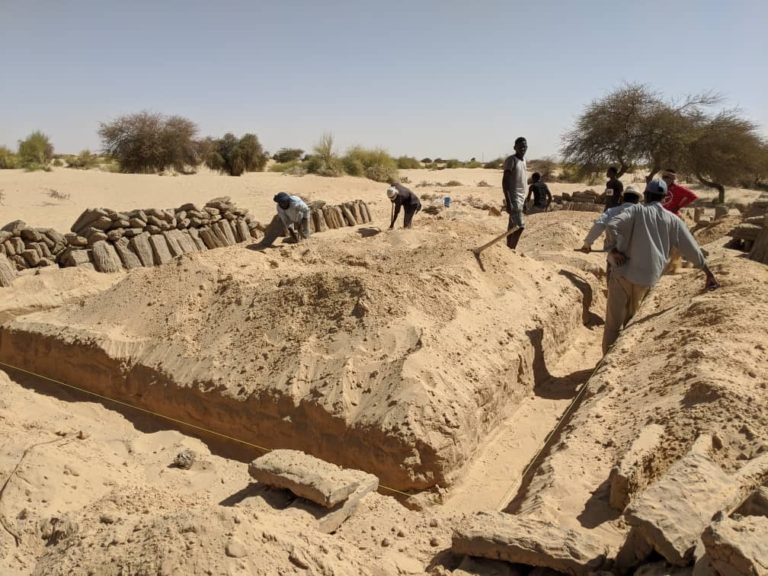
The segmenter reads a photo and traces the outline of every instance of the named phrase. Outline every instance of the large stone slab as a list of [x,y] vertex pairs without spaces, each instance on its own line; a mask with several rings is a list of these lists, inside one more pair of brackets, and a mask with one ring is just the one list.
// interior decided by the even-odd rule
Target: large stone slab
[[592,536],[587,530],[577,532],[533,517],[516,516],[500,512],[480,512],[461,521],[454,531],[452,539],[452,553],[462,555],[467,555],[553,569],[566,574],[579,575],[599,570],[606,560],[607,550],[597,537]]
[[15,267],[5,255],[0,254],[0,287],[9,287],[12,283],[16,276]]
[[713,439],[706,434],[698,438],[689,453],[670,467],[663,477],[649,488],[626,508],[625,517],[629,525],[636,527],[639,534],[670,563],[680,566],[686,566],[692,561],[694,548],[701,534],[716,513],[733,505],[738,498],[740,490],[739,484],[718,465],[709,455]]
[[725,517],[709,526],[702,535],[702,539],[707,555],[715,570],[722,576],[763,576],[768,575],[768,517],[760,516],[749,516],[732,519]]
[[125,268],[130,270],[131,269],[142,267],[143,265],[137,254],[132,249],[131,251],[129,240],[124,237],[115,242],[114,246]]
[[314,516],[317,522],[316,528],[323,533],[335,533],[341,526],[356,510],[362,499],[368,494],[377,490],[378,486],[378,479],[372,475],[367,475],[368,479],[360,483],[355,491],[349,495],[347,499],[330,509],[305,499],[302,499],[294,504],[293,508],[301,509]]
[[157,234],[155,235],[150,235],[149,242],[152,248],[154,262],[158,265],[161,265],[171,261],[173,259],[165,238],[162,234]]
[[631,496],[646,485],[646,472],[651,462],[657,453],[664,434],[664,427],[658,424],[652,424],[643,428],[628,450],[617,465],[611,471],[609,478],[610,485],[609,500],[610,506],[622,512],[629,503]]
[[149,240],[151,235],[147,232],[143,232],[129,240],[129,245],[137,255],[144,267],[152,267],[154,264],[154,260],[152,248]]
[[93,244],[92,251],[93,259],[96,270],[100,272],[110,273],[119,272],[122,268],[122,263],[114,247],[106,241],[100,241]]
[[361,471],[348,469],[329,463],[297,450],[274,450],[251,462],[249,466],[249,473],[255,480],[268,485],[286,489],[301,497],[327,508],[331,508],[346,500],[361,487],[369,487],[367,491],[378,488],[378,480],[375,476]]

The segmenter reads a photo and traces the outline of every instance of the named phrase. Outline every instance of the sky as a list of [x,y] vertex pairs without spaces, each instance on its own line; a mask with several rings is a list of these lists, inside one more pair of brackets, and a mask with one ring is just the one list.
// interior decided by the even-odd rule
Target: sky
[[768,136],[768,2],[764,0],[527,0],[397,0],[373,2],[366,0],[216,0],[0,0],[0,144],[15,149],[19,140],[38,128],[48,135],[58,153],[100,150],[99,123],[144,110],[189,118],[198,125],[200,136],[255,133],[268,152],[287,146],[309,150],[325,132],[332,133],[340,152],[352,145],[386,148],[392,155],[488,160],[510,152],[517,135],[528,137],[530,159],[559,154],[560,139],[588,103],[627,83],[643,83],[673,99],[713,89],[725,98],[724,106],[737,107]]

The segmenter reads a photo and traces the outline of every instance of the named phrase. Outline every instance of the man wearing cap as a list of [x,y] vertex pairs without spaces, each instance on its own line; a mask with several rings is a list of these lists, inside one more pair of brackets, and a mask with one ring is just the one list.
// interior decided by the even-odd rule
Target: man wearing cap
[[616,240],[610,237],[606,226],[609,221],[627,209],[639,203],[640,199],[640,194],[632,186],[628,186],[624,191],[622,197],[623,202],[616,206],[606,209],[595,222],[585,238],[581,250],[582,252],[589,253],[592,245],[603,232],[606,232],[605,247],[613,247]]
[[401,207],[404,209],[404,217],[403,228],[412,228],[412,220],[414,216],[421,208],[419,197],[406,187],[399,183],[393,183],[386,191],[387,196],[393,204],[393,210],[391,222],[389,229],[393,229],[395,223],[399,215]]
[[277,214],[293,239],[297,242],[308,239],[310,234],[309,227],[310,209],[302,199],[294,195],[290,195],[285,192],[279,192],[273,199],[277,205]]
[[508,224],[508,231],[515,230],[506,239],[508,248],[515,249],[524,230],[525,225],[523,214],[523,209],[526,197],[527,171],[526,163],[524,158],[528,148],[526,138],[519,137],[515,140],[514,147],[515,153],[506,158],[503,168],[502,188],[509,217]]
[[667,186],[663,180],[653,180],[647,184],[645,191],[645,205],[633,205],[607,222],[606,233],[616,241],[609,254],[614,263],[608,283],[608,297],[605,326],[602,347],[605,354],[618,337],[620,331],[634,315],[648,292],[659,280],[668,261],[671,249],[676,248],[698,268],[702,268],[706,276],[705,289],[710,290],[718,288],[719,284],[710,270],[697,243],[682,220],[663,208],[661,204],[667,194]]
[[662,203],[663,207],[679,217],[680,215],[680,210],[698,199],[698,196],[690,190],[676,183],[677,176],[675,171],[671,169],[666,169],[662,171],[662,180],[666,183],[668,191],[666,196]]

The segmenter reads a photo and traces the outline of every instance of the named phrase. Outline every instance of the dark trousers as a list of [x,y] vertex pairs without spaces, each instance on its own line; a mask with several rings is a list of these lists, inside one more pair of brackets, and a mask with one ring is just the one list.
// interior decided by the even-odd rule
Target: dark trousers
[[404,228],[411,228],[413,218],[416,213],[421,210],[421,204],[417,205],[408,205],[404,206]]

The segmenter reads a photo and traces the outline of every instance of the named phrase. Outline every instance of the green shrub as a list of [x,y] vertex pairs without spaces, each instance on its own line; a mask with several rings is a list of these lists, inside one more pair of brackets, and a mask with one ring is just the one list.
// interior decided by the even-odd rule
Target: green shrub
[[65,166],[64,162],[59,158],[57,158],[53,160],[52,165],[54,167],[61,167]]
[[451,180],[447,182],[440,185],[446,187],[453,187],[460,186],[464,185],[460,182],[455,180]]
[[25,139],[19,142],[18,154],[20,166],[28,170],[39,170],[44,169],[50,162],[53,156],[53,147],[47,135],[39,131],[35,131]]
[[226,133],[222,139],[206,140],[206,148],[210,144],[204,162],[208,168],[234,176],[239,176],[246,172],[263,171],[268,159],[255,134],[245,134],[239,139],[231,133]]
[[284,164],[301,159],[304,152],[302,149],[294,148],[281,148],[278,152],[273,155],[273,159],[279,163]]
[[542,180],[547,181],[551,180],[557,167],[557,162],[552,158],[547,157],[540,159],[534,159],[526,162],[529,173],[538,172],[541,174]]
[[[397,179],[398,175],[397,162],[384,150],[379,148],[375,149],[368,149],[358,146],[349,149],[343,159],[344,169],[349,175],[362,176],[378,182],[389,182]],[[362,175],[359,171],[362,166]]]
[[456,159],[450,159],[445,162],[445,167],[451,169],[455,168],[459,168],[463,166],[462,162]]
[[68,156],[66,159],[68,167],[76,169],[91,169],[97,166],[99,162],[99,159],[97,155],[92,153],[87,149],[82,151],[76,156]]
[[483,166],[483,168],[490,169],[499,169],[503,168],[504,158],[500,157],[486,162]]
[[19,165],[19,161],[18,156],[6,147],[0,145],[0,169],[16,169]]
[[401,156],[397,158],[397,169],[418,169],[423,168],[421,164],[416,158],[407,156]]
[[291,161],[283,162],[279,162],[274,164],[269,167],[270,172],[284,173],[302,164],[300,160],[296,159]]
[[304,167],[308,173],[329,177],[337,177],[344,174],[344,168],[342,162],[335,153],[333,147],[334,140],[331,133],[324,133],[313,149],[314,154],[305,156],[305,162]]
[[120,171],[128,173],[157,173],[172,168],[178,172],[185,173],[197,166],[200,162],[197,144],[194,139],[198,127],[191,121],[179,116],[166,117],[162,115],[146,112],[141,112],[120,117],[109,123],[101,123],[99,130],[105,152],[120,163]]
[[423,164],[430,164],[432,163],[432,159],[428,157],[426,157],[421,160],[422,165]]
[[464,163],[464,167],[469,168],[480,168],[484,165],[482,163],[473,158],[468,162]]

